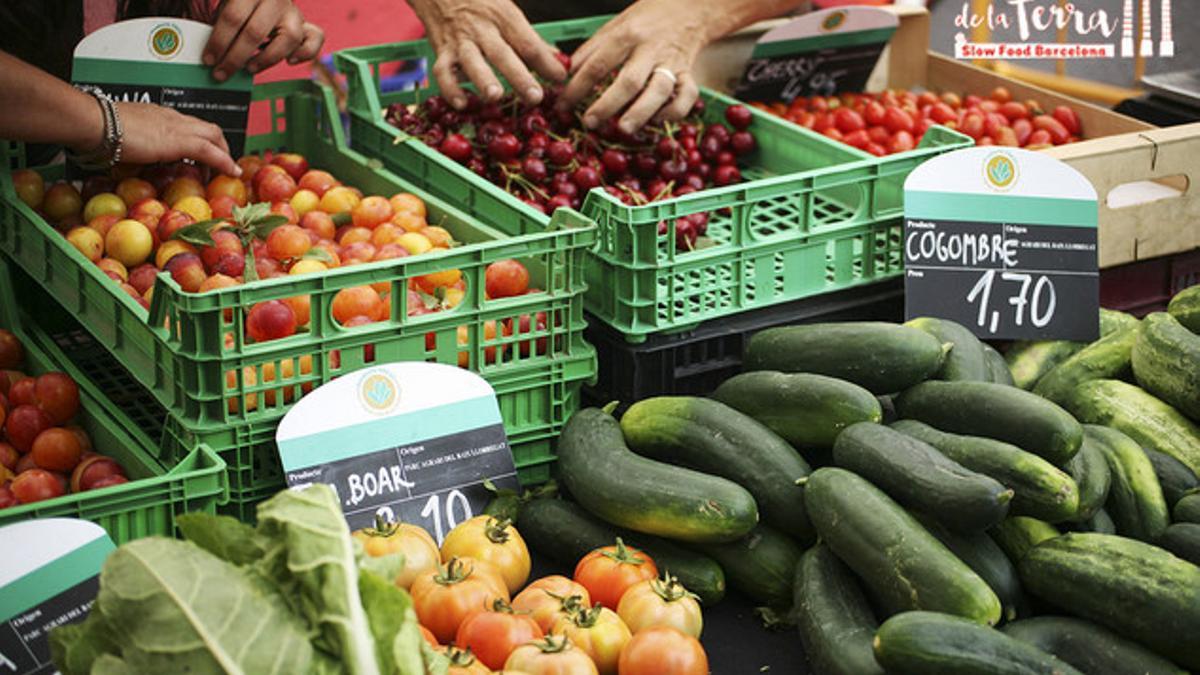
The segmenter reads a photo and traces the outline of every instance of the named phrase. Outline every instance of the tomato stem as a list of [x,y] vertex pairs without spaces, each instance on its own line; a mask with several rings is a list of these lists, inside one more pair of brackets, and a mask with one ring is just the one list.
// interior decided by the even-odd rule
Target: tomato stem
[[686,597],[690,597],[698,600],[698,596],[688,591],[678,579],[667,571],[665,569],[662,578],[650,581],[651,589],[661,598],[667,603],[676,602]]
[[502,545],[508,542],[511,537],[509,530],[512,524],[512,520],[506,517],[502,518],[489,517],[485,527],[485,533],[488,539],[493,543]]
[[570,648],[570,641],[565,635],[557,636],[551,634],[546,636],[541,640],[530,643],[538,647],[542,652],[547,654],[564,652]]
[[601,552],[602,555],[618,563],[622,564],[641,565],[645,563],[646,559],[639,556],[625,545],[621,537],[616,537],[616,551],[610,551],[606,550]]
[[451,557],[439,570],[433,580],[440,585],[451,585],[459,583],[471,577],[473,573],[473,567],[467,568],[465,563],[457,557]]

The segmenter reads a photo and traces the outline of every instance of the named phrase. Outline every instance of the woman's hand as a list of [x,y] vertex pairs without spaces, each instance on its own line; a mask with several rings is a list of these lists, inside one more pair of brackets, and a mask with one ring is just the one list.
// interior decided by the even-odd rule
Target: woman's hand
[[473,83],[484,100],[493,101],[500,98],[504,90],[489,63],[501,73],[521,99],[532,105],[542,101],[544,92],[532,74],[530,68],[548,80],[561,81],[567,76],[566,70],[556,57],[556,51],[535,32],[519,9],[509,0],[412,0],[411,4],[425,26],[436,55],[433,73],[444,96],[453,107],[460,109],[466,105],[466,95],[460,85],[459,70]]
[[[221,129],[216,125],[161,106],[139,103],[116,103],[122,125],[123,135],[121,161],[133,164],[145,164],[190,159],[203,163],[224,174],[240,176],[241,170],[231,157],[228,145]],[[101,121],[92,146],[98,145],[103,131],[103,122]],[[95,101],[87,101],[99,111]],[[91,148],[75,148],[79,150],[87,150]]]
[[222,82],[244,66],[252,75],[284,59],[293,64],[312,59],[317,56],[324,41],[324,34],[317,26],[305,22],[303,16],[290,0],[227,0],[222,7],[202,57],[205,64],[213,67],[213,77]]
[[562,107],[571,107],[588,96],[601,81],[619,68],[617,78],[584,113],[584,125],[593,128],[628,106],[618,122],[623,132],[632,133],[656,116],[662,119],[679,119],[686,115],[698,97],[698,87],[690,71],[699,51],[711,40],[713,22],[709,16],[712,3],[693,0],[640,0],[605,25],[572,55],[572,76],[559,100]]

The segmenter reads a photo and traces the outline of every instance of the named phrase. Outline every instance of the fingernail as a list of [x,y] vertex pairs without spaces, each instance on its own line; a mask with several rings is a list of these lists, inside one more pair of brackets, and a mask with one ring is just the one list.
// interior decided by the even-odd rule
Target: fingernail
[[213,77],[218,81],[223,81],[226,79],[227,75],[224,70],[219,69],[213,72]]
[[502,88],[498,85],[489,85],[486,90],[486,96],[491,99],[499,98],[503,93]]
[[535,85],[530,87],[526,91],[526,99],[532,103],[537,103],[541,101],[543,96],[543,92],[541,88]]
[[239,177],[242,175],[243,171],[241,167],[235,165],[235,169],[233,174],[231,174],[235,177]]
[[598,126],[598,122],[597,118],[593,115],[586,115],[583,119],[584,126],[590,129],[594,129]]
[[210,53],[205,53],[202,58],[204,64],[211,67],[215,62],[215,57]]
[[453,107],[457,109],[462,109],[466,104],[465,98],[458,96],[450,98],[450,102]]
[[618,126],[621,131],[626,134],[631,134],[635,132],[636,128],[634,124],[629,122],[620,122]]

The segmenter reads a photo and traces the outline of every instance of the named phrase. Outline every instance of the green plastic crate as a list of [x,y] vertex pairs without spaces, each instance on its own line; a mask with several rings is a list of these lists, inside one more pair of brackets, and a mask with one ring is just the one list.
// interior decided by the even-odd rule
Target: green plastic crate
[[[70,316],[54,307],[54,300],[26,274],[18,271],[13,276],[15,290],[33,306],[48,308],[35,317],[38,328],[61,353],[68,354],[72,364],[110,397],[113,403],[130,418],[130,423],[148,438],[160,439],[157,452],[165,464],[185,460],[198,447],[211,448],[227,465],[228,499],[217,511],[246,520],[253,520],[256,504],[286,487],[274,439],[277,422],[253,422],[215,427],[196,427],[167,412],[148,391]],[[569,417],[580,407],[581,388],[594,381],[597,370],[595,350],[587,343],[572,356],[529,363],[485,375],[495,390],[521,483],[529,486],[549,480],[553,455],[553,443]]]
[[[746,182],[641,206],[626,206],[598,187],[588,194],[580,210],[599,225],[599,243],[587,264],[586,310],[637,343],[653,333],[681,330],[710,319],[893,277],[902,273],[901,228],[903,181],[916,166],[935,155],[971,145],[969,137],[939,126],[928,131],[916,150],[880,159],[752,108],[758,150],[747,157]],[[439,91],[435,85],[415,91],[381,93],[379,73],[382,65],[421,58],[434,61],[435,55],[427,40],[349,49],[334,54],[337,68],[348,77],[351,146],[383,161],[390,170],[515,234],[538,231],[550,218],[414,138],[385,122],[382,112],[393,103],[413,103]],[[676,217],[709,210],[708,234],[716,245],[696,251],[676,252],[673,221]],[[601,17],[534,26],[552,44],[586,39],[609,19]],[[706,120],[723,119],[724,109],[737,101],[705,88]],[[657,234],[659,221],[671,223],[666,235]]]
[[[274,426],[301,392],[371,363],[419,360],[455,364],[461,351],[469,354],[470,368],[487,378],[537,365],[550,369],[557,360],[592,355],[582,337],[583,253],[595,240],[595,227],[576,212],[567,212],[523,236],[512,236],[431,196],[346,147],[331,90],[305,80],[266,84],[254,89],[254,99],[271,108],[272,132],[248,138],[247,152],[284,149],[305,154],[313,167],[328,169],[341,179],[370,193],[413,192],[425,199],[430,223],[446,226],[463,245],[447,251],[331,270],[326,273],[268,280],[202,294],[185,294],[166,273],[158,276],[149,313],[136,303],[39,216],[17,199],[8,172],[0,174],[0,247],[80,322],[172,414],[193,429],[208,434],[249,423]],[[283,339],[253,345],[243,338],[244,309],[260,301],[310,294],[312,302],[311,330]],[[466,298],[452,310],[419,316],[406,316],[408,281],[413,277],[450,268],[461,269],[467,284]],[[333,296],[342,288],[387,282],[392,287],[390,320],[349,329],[339,326],[329,314]],[[484,299],[484,273],[488,264],[506,258],[520,258],[530,270],[532,284],[545,292],[497,300]],[[543,311],[549,317],[545,330],[486,338],[486,321],[512,321]],[[544,353],[519,354],[517,343],[543,337],[550,348]],[[8,145],[10,167],[20,164],[19,147]],[[489,364],[484,356],[487,349],[498,349],[505,357]],[[458,327],[466,326],[467,345],[457,346]],[[374,345],[372,357],[364,347]]]
[[25,347],[27,372],[34,375],[52,371],[64,371],[77,382],[80,390],[81,411],[76,419],[89,435],[97,451],[112,457],[124,467],[131,482],[101,490],[66,495],[50,500],[0,510],[0,526],[33,518],[74,517],[88,520],[101,525],[118,544],[137,538],[154,535],[174,536],[176,516],[197,511],[215,513],[219,502],[225,502],[228,493],[225,462],[207,445],[196,445],[168,470],[155,458],[150,437],[127,413],[128,408],[116,405],[107,395],[107,389],[92,381],[75,367],[52,340],[26,317],[19,317],[6,262],[0,256],[0,325],[16,333]]

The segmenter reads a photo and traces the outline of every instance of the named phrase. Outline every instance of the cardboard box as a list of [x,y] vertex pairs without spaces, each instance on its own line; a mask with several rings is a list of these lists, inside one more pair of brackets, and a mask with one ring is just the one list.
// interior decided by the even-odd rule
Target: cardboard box
[[[1046,151],[1077,168],[1094,183],[1100,199],[1100,264],[1104,268],[1200,248],[1200,127],[1200,123],[1165,130],[1094,104],[1030,84],[1024,83],[929,50],[930,16],[923,8],[893,7],[902,21],[866,87],[870,91],[897,88],[973,93],[984,96],[1000,85],[1010,89],[1015,100],[1037,99],[1047,111],[1061,104],[1074,108],[1080,117],[1084,141]],[[757,23],[707,47],[698,58],[695,70],[699,83],[726,92],[736,84],[759,36],[788,19],[778,19]],[[1120,208],[1109,207],[1108,200],[1114,188],[1134,183],[1122,190],[1151,200]]]

